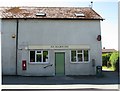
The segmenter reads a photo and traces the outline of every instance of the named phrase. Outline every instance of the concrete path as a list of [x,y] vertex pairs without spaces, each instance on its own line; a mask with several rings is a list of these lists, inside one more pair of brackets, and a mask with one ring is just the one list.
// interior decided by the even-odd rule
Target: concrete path
[[41,89],[46,90],[46,89],[50,90],[51,88],[51,90],[55,89],[53,90],[58,89],[56,90],[66,89],[64,90],[71,89],[71,90],[74,89],[72,90],[77,89],[117,89],[115,90],[119,89],[117,84],[113,84],[109,85],[110,84],[106,85],[100,85],[86,84],[76,84],[72,85],[73,84],[69,85],[2,85],[2,89]]
[[64,90],[66,89],[57,90],[59,89],[53,90],[54,89],[50,90],[22,90],[18,89],[14,90],[5,90],[5,89],[1,91],[118,91],[114,89],[73,89],[71,90],[72,89]]

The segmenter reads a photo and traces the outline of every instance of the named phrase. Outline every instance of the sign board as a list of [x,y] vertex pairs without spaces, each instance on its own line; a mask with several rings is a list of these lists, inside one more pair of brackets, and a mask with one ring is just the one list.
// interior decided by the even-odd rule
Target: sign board
[[34,45],[30,45],[29,47],[28,45],[28,49],[89,49],[91,48],[87,45],[36,45],[38,46]]

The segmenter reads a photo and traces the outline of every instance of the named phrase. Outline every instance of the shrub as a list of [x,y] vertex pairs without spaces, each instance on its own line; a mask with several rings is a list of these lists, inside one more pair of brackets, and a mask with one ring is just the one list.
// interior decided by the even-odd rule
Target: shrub
[[118,69],[119,60],[119,56],[118,52],[114,52],[114,54],[113,52],[110,58],[110,60],[111,64],[115,71],[119,70]]
[[109,60],[109,59],[111,55],[111,53],[105,53],[107,54],[102,54],[102,66],[105,66],[110,67],[110,64],[108,63],[110,63]]

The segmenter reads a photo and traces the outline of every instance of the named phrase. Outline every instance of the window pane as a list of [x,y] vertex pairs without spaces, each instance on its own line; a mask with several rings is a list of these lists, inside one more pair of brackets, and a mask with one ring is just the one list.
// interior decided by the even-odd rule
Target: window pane
[[35,62],[35,51],[30,51],[30,62]]
[[88,61],[89,56],[88,55],[88,50],[84,50],[84,61]]
[[43,51],[43,62],[47,62],[48,58],[48,51]]
[[71,51],[71,60],[72,62],[76,62],[76,51]]
[[82,54],[78,54],[78,62],[82,62]]
[[41,53],[41,51],[37,51],[37,53]]
[[40,54],[36,54],[36,62],[42,62],[42,55]]
[[82,53],[82,50],[78,50],[77,53]]

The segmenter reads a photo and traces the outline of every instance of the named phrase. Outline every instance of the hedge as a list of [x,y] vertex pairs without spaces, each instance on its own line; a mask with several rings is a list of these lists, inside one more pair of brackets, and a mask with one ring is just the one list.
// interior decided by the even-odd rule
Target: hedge
[[107,54],[102,54],[102,66],[106,66],[109,67],[111,65],[107,63],[109,63],[109,58],[110,60],[111,53],[105,53]]
[[115,71],[118,71],[119,61],[119,56],[118,52],[115,52],[111,54],[110,58],[110,62]]

